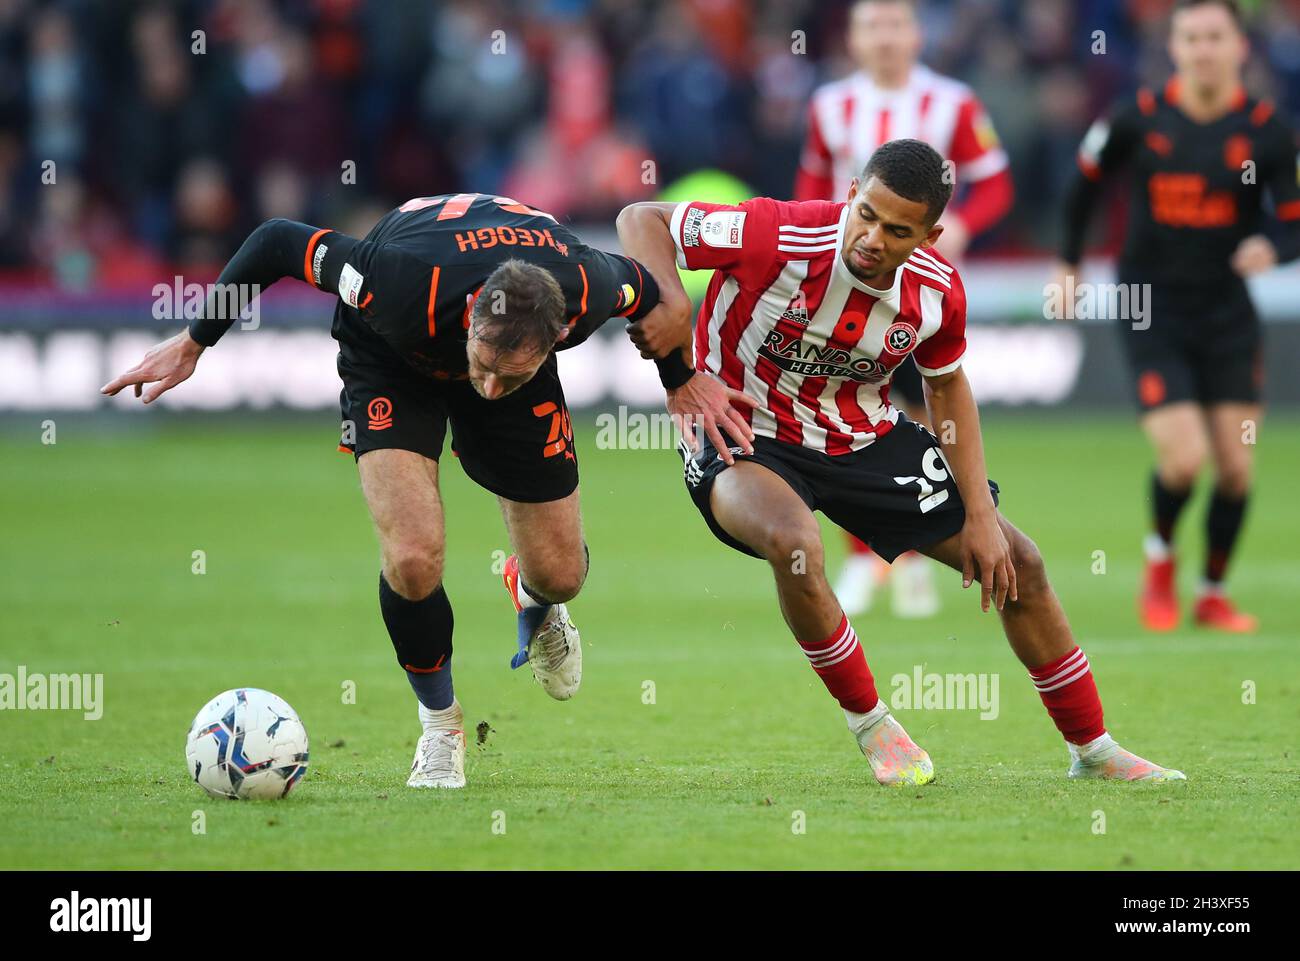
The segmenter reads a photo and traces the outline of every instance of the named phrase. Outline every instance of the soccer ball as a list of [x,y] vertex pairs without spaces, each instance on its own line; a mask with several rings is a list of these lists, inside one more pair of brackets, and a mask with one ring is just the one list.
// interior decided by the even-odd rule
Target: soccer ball
[[211,796],[232,799],[270,799],[285,797],[306,772],[308,765],[308,735],[297,714],[287,702],[271,692],[254,688],[228,690],[214,698],[199,711],[190,727],[186,743],[187,769],[195,781]]

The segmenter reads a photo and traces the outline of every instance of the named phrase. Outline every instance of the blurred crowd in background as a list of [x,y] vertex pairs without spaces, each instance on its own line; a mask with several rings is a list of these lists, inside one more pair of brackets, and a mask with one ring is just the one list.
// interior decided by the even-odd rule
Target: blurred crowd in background
[[[363,234],[385,210],[411,197],[459,190],[504,193],[576,222],[607,221],[627,202],[650,198],[678,178],[702,168],[727,171],[759,194],[789,197],[802,143],[810,94],[816,85],[852,72],[844,42],[848,0],[178,0],[0,0],[0,274],[82,289],[156,279],[160,270],[215,270],[259,221],[279,215]],[[1160,83],[1167,73],[1164,36],[1170,0],[930,0],[919,7],[928,65],[969,82],[984,102],[1011,157],[1018,198],[1013,214],[973,250],[974,255],[1039,253],[1051,247],[1058,224],[1056,204],[1072,171],[1078,142],[1093,117],[1140,83]],[[1254,48],[1248,83],[1253,93],[1274,97],[1292,119],[1300,102],[1300,0],[1245,2]],[[1106,54],[1094,55],[1095,30],[1105,31]]]

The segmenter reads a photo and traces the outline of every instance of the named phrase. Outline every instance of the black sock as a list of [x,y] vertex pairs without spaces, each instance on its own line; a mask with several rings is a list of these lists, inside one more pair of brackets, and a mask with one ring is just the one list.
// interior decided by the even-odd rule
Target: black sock
[[451,669],[453,612],[445,591],[441,585],[427,597],[418,601],[407,600],[395,592],[381,572],[379,590],[381,612],[397,655],[398,662],[407,673],[408,679],[420,703],[430,710],[441,710],[451,706],[454,698]]
[[1152,472],[1152,495],[1155,530],[1157,534],[1167,545],[1172,543],[1174,527],[1181,512],[1191,495],[1191,488],[1181,491],[1172,490],[1164,485],[1160,479],[1158,472]]
[[1223,581],[1231,554],[1243,524],[1247,500],[1245,496],[1239,498],[1224,494],[1216,490],[1212,497],[1207,515],[1207,550],[1205,570],[1205,579],[1212,584],[1218,584]]

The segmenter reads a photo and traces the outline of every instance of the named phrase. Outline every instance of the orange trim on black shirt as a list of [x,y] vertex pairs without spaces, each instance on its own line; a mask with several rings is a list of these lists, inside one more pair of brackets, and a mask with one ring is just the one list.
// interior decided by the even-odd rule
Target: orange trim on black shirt
[[1279,205],[1276,209],[1276,214],[1279,220],[1288,221],[1296,220],[1300,219],[1300,199],[1296,199]]
[[426,312],[428,334],[430,338],[436,337],[436,320],[435,316],[437,291],[441,266],[434,266],[432,272]]
[[1261,100],[1250,113],[1250,120],[1253,126],[1262,126],[1272,115],[1274,111],[1274,105],[1269,100]]
[[583,267],[580,263],[578,266],[583,283],[583,289],[580,304],[580,308],[579,313],[573,316],[567,324],[571,329],[576,323],[587,311],[588,285],[588,279]]

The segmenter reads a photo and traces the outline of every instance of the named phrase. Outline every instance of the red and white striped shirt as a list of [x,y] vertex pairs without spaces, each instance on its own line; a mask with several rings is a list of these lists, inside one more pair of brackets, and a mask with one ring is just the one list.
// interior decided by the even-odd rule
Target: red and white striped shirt
[[670,224],[681,268],[715,270],[696,324],[695,365],[760,401],[750,420],[756,434],[836,455],[860,450],[891,429],[899,415],[887,398],[893,369],[911,353],[921,373],[933,376],[958,368],[965,350],[966,302],[958,272],[936,253],[918,248],[896,272],[889,289],[874,289],[855,278],[841,257],[848,205],[821,201],[795,202],[757,198],[735,205],[683,202],[674,209]]
[[875,149],[891,139],[912,138],[926,142],[955,165],[957,184],[974,184],[1007,171],[1008,158],[983,107],[968,85],[917,64],[912,69],[905,87],[887,90],[878,86],[862,71],[821,87],[814,93],[810,110],[808,135],[801,160],[795,194],[797,199],[842,198]]

